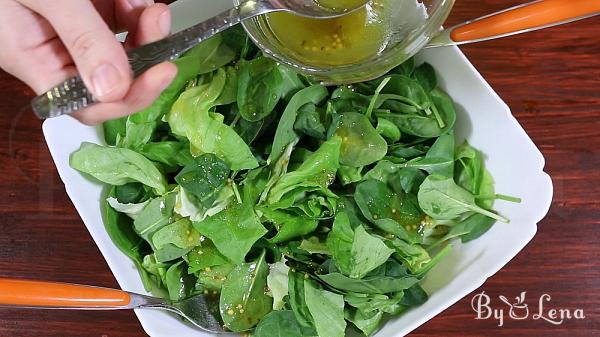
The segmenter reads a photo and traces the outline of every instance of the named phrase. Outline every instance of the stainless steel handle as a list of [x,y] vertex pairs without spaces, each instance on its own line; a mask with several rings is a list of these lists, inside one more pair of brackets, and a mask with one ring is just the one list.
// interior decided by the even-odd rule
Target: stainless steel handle
[[[251,0],[239,5],[214,17],[164,39],[132,50],[127,53],[133,76],[137,77],[153,66],[162,62],[175,60],[184,53],[203,41],[247,19],[281,9],[275,8],[267,1]],[[80,76],[75,76],[56,86],[45,93],[33,99],[31,103],[34,113],[41,119],[51,118],[71,113],[98,103]]]

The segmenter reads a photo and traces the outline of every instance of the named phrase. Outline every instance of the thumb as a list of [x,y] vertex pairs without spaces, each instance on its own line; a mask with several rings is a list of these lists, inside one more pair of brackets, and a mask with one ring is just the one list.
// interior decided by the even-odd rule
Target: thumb
[[113,33],[89,0],[56,0],[50,1],[28,0],[21,0],[22,4],[28,7],[48,20],[69,52],[76,66],[86,85],[98,100],[108,102],[121,100],[127,93],[133,80],[127,56],[122,45],[118,42]]

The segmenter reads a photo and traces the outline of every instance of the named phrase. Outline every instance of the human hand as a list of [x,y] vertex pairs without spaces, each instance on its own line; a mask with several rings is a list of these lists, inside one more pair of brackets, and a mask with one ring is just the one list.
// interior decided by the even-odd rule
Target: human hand
[[[139,111],[151,104],[175,77],[177,70],[172,63],[162,63],[147,71],[137,79],[133,79],[124,47],[130,48],[160,40],[170,33],[171,20],[169,8],[163,4],[154,4],[153,0],[0,0],[0,41],[2,45],[0,56],[0,67],[28,84],[37,94],[41,94],[67,79],[79,73],[87,86],[100,103],[76,112],[72,116],[87,124],[97,124]],[[117,41],[113,32],[126,31],[130,32],[124,45]]]

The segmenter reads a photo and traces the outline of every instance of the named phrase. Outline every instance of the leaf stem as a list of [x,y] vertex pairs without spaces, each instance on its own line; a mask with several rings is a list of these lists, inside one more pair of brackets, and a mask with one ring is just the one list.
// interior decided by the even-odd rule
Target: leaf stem
[[391,79],[391,77],[388,77],[384,79],[383,80],[376,89],[374,94],[371,99],[370,103],[366,112],[365,115],[370,119],[376,103],[381,92],[389,82]]

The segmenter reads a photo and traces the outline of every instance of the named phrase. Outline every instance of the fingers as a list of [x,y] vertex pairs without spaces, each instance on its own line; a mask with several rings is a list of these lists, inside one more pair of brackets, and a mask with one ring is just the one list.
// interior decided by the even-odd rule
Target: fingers
[[75,112],[72,116],[84,123],[90,125],[96,125],[110,119],[115,119],[141,110],[152,104],[164,89],[165,90],[174,78],[177,72],[176,65],[166,62],[152,68],[139,77],[132,85],[129,91],[122,101],[97,104],[89,108]]
[[[119,32],[128,31],[128,37],[135,36],[137,30],[140,17],[143,11],[154,4],[154,1],[150,0],[114,0],[114,10],[113,14],[114,22],[114,31]],[[125,45],[129,48],[135,47],[130,38],[129,37]]]
[[168,36],[171,31],[171,15],[169,7],[163,4],[156,4],[144,10],[140,17],[135,38],[138,45],[142,45],[154,42],[162,39]]
[[41,15],[50,22],[72,57],[74,62],[86,85],[100,102],[112,102],[122,100],[129,91],[132,80],[131,70],[124,49],[116,39],[114,35],[90,1],[86,0],[80,0],[76,1],[68,0],[40,1],[36,0],[20,0],[21,3]]

